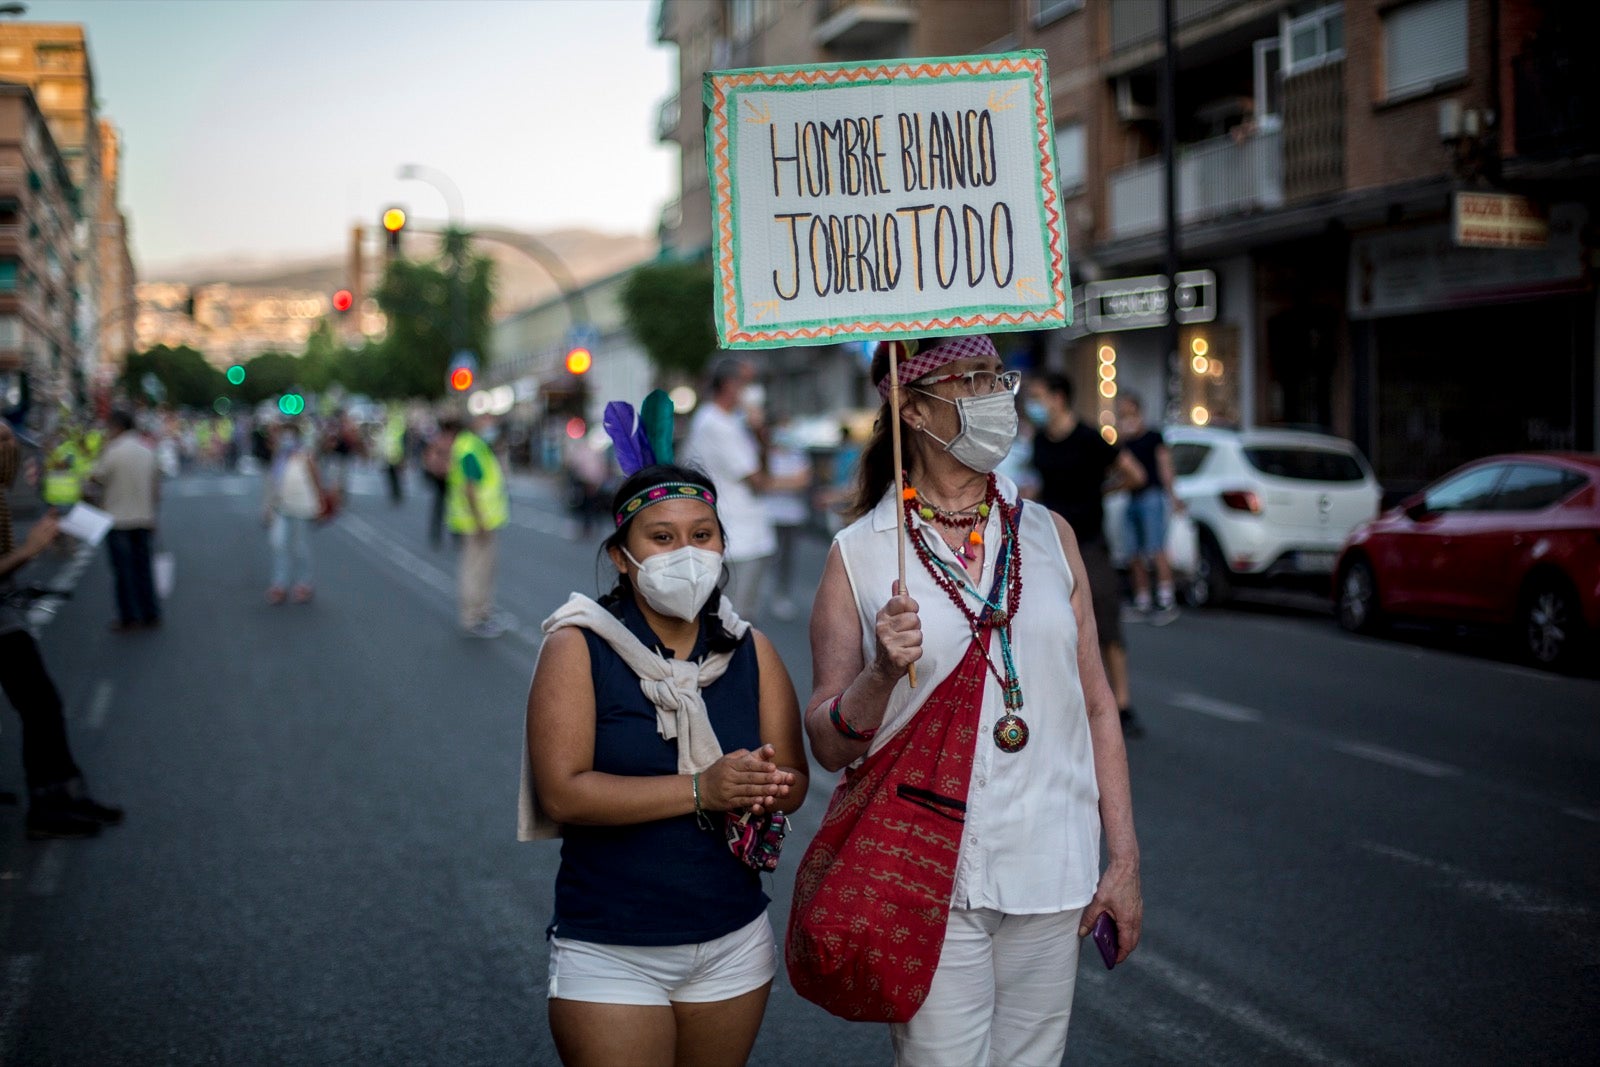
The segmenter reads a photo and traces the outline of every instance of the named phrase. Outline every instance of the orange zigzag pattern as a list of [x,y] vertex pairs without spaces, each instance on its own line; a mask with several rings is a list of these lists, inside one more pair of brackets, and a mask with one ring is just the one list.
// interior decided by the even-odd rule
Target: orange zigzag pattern
[[1047,228],[1051,236],[1051,289],[1058,302],[1065,300],[1060,221],[1054,194],[1054,176],[1044,86],[1037,60],[984,60],[951,63],[883,65],[832,70],[764,71],[713,77],[713,144],[716,163],[712,173],[716,188],[725,334],[730,341],[806,339],[842,334],[954,328],[994,323],[1015,324],[1063,320],[1059,312],[1027,312],[984,317],[975,316],[906,322],[855,324],[849,326],[751,332],[739,329],[732,251],[731,184],[727,129],[726,89],[754,85],[832,84],[979,74],[1027,72],[1033,76],[1036,115],[1040,129],[1039,142]]

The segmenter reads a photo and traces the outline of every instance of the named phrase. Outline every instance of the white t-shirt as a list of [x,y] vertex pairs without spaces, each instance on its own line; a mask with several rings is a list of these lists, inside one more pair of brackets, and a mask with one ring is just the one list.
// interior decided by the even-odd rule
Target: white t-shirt
[[[1020,714],[1030,730],[1027,746],[1012,754],[998,749],[991,731],[1006,711],[999,683],[990,675],[985,683],[952,904],[967,908],[990,908],[1012,914],[1039,914],[1073,910],[1091,901],[1099,878],[1100,826],[1097,783],[1084,694],[1077,668],[1078,629],[1071,602],[1073,579],[1049,511],[1035,502],[1024,505],[1020,523],[1022,592],[1012,629],[1013,655],[1025,702]],[[903,677],[891,694],[883,723],[869,752],[874,751],[906,725],[943,678],[963,659],[973,639],[967,622],[909,549],[906,586],[918,605],[924,640],[916,690]],[[879,505],[835,537],[857,604],[866,663],[875,657],[875,617],[889,596],[897,572],[896,501],[892,484]],[[994,582],[997,551],[986,552],[979,586],[986,594]],[[999,508],[993,509],[984,529],[984,545],[1000,546]],[[939,556],[958,570],[963,566],[935,532],[928,542]],[[1015,503],[1016,485],[1001,475],[997,481],[1003,496]],[[997,638],[989,651],[997,668],[1002,660]],[[915,527],[928,525],[914,516]]]
[[101,507],[112,515],[114,529],[154,528],[156,521],[156,488],[159,475],[155,453],[132,431],[120,434],[108,444],[94,468],[93,477],[104,489]]
[[725,558],[730,562],[740,562],[766,557],[775,551],[776,543],[771,520],[763,504],[744,481],[761,469],[759,446],[741,415],[724,411],[714,403],[706,402],[696,411],[683,449],[682,462],[705,471],[714,482],[718,495],[716,508],[727,535]]

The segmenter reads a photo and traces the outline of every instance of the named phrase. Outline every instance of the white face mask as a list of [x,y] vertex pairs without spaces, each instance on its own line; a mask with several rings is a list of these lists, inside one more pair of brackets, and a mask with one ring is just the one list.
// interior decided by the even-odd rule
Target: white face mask
[[639,569],[634,583],[648,605],[662,615],[683,620],[695,620],[715,589],[722,570],[723,558],[721,553],[692,546],[685,547],[650,556],[640,563],[623,547],[623,555]]
[[744,409],[758,411],[764,409],[766,402],[766,391],[764,385],[758,382],[743,387],[740,396],[740,404]]
[[986,474],[993,471],[1008,455],[1018,431],[1018,421],[1014,396],[1006,390],[975,397],[962,397],[954,401],[920,389],[925,395],[956,405],[961,422],[961,429],[951,441],[945,442],[922,426],[921,431],[942,445],[955,459],[974,471]]

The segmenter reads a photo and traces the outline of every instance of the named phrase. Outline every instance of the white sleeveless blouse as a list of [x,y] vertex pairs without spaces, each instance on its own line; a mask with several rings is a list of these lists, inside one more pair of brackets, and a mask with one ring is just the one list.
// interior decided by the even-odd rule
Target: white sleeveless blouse
[[[1032,501],[1023,506],[1020,525],[1021,598],[1011,630],[1013,657],[1021,684],[1029,741],[1021,751],[1007,754],[994,744],[992,729],[1005,712],[1000,682],[990,673],[985,689],[952,904],[957,907],[989,908],[1012,914],[1054,913],[1082,907],[1092,899],[1099,875],[1100,826],[1097,788],[1084,694],[1077,667],[1078,630],[1070,599],[1074,581],[1049,511]],[[940,681],[961,662],[973,638],[969,625],[907,544],[907,586],[918,607],[924,637],[916,690],[903,677],[893,691],[872,752],[905,726]],[[892,485],[877,507],[835,536],[861,619],[864,661],[870,664],[876,655],[875,617],[891,595],[897,572],[895,496]],[[998,509],[993,510],[984,527],[985,560],[978,587],[986,595],[993,585],[1001,536]],[[965,568],[929,524],[914,516],[914,527],[927,529],[930,548],[960,573]],[[1000,475],[999,490],[1010,503],[1017,500],[1016,484]],[[997,634],[989,649],[995,668],[1005,674]]]

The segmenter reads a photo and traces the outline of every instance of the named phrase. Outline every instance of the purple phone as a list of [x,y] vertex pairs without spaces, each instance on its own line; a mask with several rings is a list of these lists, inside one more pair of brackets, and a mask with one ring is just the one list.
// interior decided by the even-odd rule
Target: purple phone
[[1116,925],[1109,912],[1102,912],[1091,931],[1091,935],[1097,946],[1108,970],[1115,966],[1118,952],[1118,937]]

